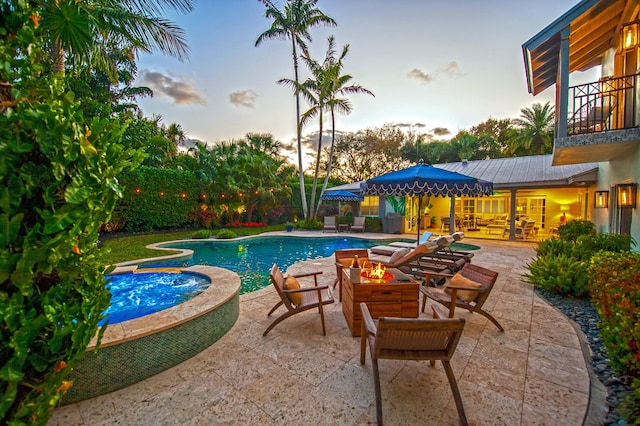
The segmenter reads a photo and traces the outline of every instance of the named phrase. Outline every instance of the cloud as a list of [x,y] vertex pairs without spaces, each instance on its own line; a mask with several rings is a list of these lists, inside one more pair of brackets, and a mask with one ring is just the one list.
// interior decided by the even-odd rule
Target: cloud
[[417,68],[415,68],[408,73],[408,77],[419,81],[425,84],[431,83],[443,74],[449,77],[459,77],[464,75],[459,69],[458,63],[456,61],[452,61],[439,67],[435,73],[428,73],[421,70]]
[[206,100],[201,95],[196,87],[191,83],[185,82],[181,76],[170,75],[166,75],[160,72],[145,70],[141,72],[141,84],[150,88],[156,94],[167,96],[174,100],[174,104],[206,104]]
[[408,75],[410,78],[418,80],[422,82],[423,83],[429,83],[435,79],[435,76],[431,74],[428,74],[416,68],[415,68],[409,72]]
[[230,103],[236,106],[250,108],[254,108],[255,102],[258,97],[257,93],[250,89],[245,90],[233,92],[229,94],[229,99]]
[[452,61],[440,67],[439,71],[449,76],[450,77],[456,77],[464,75],[464,74],[459,71],[459,67],[457,62],[456,61]]
[[390,124],[392,127],[409,128],[422,128],[426,126],[424,123],[392,123]]
[[447,135],[451,133],[449,129],[442,127],[437,127],[433,129],[432,128],[432,133],[437,136],[442,136]]

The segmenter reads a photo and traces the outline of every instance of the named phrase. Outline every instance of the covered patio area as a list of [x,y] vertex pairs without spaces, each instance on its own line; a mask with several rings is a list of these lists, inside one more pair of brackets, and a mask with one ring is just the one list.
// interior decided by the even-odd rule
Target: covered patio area
[[[375,424],[376,414],[371,362],[368,354],[365,366],[359,364],[359,338],[352,337],[338,302],[326,307],[327,336],[323,336],[317,313],[311,312],[293,316],[262,338],[262,332],[273,319],[265,315],[279,298],[271,287],[241,296],[239,319],[228,334],[192,359],[128,388],[82,402],[57,408],[49,425],[137,424],[251,424],[270,425],[287,424],[356,425]],[[503,334],[482,316],[461,311],[455,314],[467,320],[463,335],[452,363],[470,424],[501,424],[510,425],[555,424],[575,425],[600,424],[597,404],[590,404],[591,383],[579,332],[566,317],[535,294],[532,287],[521,280],[525,265],[535,254],[533,245],[528,243],[468,239],[464,241],[481,246],[472,262],[499,272],[498,282],[485,306],[506,328]],[[459,421],[447,380],[441,365],[430,367],[429,363],[380,360],[384,421],[393,425],[429,424],[456,425]],[[335,275],[333,258],[298,262],[289,269],[290,273],[323,270],[320,284],[332,285]]]

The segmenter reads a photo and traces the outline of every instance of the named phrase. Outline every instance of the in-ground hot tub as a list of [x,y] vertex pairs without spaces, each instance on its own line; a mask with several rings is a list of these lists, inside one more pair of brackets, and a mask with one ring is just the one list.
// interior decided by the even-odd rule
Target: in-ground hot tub
[[[94,353],[95,339],[90,344],[85,355],[79,360],[69,377],[74,383],[65,396],[62,403],[67,404],[87,399],[129,386],[176,365],[190,358],[210,346],[231,329],[239,315],[239,301],[240,279],[237,274],[228,270],[216,267],[196,265],[182,270],[187,273],[204,275],[212,281],[209,288],[195,297],[171,308],[139,318],[107,326],[97,353]],[[117,268],[113,273],[131,272],[138,267],[135,266]]]

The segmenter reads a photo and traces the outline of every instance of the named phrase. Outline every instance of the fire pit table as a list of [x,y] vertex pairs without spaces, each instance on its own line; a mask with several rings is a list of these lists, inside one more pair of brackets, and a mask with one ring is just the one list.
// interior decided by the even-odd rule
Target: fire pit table
[[396,269],[386,269],[392,277],[387,279],[371,279],[360,276],[359,282],[353,283],[350,277],[350,268],[342,268],[342,310],[351,332],[352,336],[360,336],[361,330],[362,315],[359,306],[361,302],[366,303],[373,318],[385,317],[395,317],[418,318],[419,292],[419,283],[403,273]]

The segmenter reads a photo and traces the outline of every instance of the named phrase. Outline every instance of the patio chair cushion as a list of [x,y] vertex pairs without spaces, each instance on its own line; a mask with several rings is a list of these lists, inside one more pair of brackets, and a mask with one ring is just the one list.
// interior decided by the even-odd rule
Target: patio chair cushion
[[400,248],[400,249],[396,251],[391,255],[389,259],[389,263],[392,264],[394,263],[406,255],[412,250],[408,248]]
[[[444,290],[451,295],[451,290],[446,287],[449,285],[462,287],[475,288],[481,288],[482,284],[471,280],[465,277],[459,273],[456,273],[450,280]],[[478,292],[474,291],[470,291],[458,290],[456,294],[457,298],[465,302],[471,302],[477,298]]]
[[[286,290],[300,289],[300,283],[296,278],[292,276],[288,276],[285,280],[284,286]],[[299,293],[287,293],[287,295],[293,304],[297,306],[301,304],[302,299],[302,295]]]

